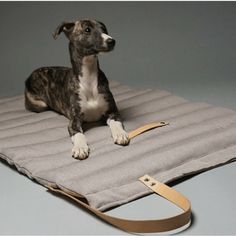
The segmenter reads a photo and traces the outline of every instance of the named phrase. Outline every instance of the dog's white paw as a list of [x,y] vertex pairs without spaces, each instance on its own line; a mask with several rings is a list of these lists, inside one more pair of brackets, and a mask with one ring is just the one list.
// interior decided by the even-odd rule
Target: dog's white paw
[[72,149],[72,157],[76,158],[74,159],[78,159],[82,160],[87,158],[89,154],[89,148],[87,144],[86,138],[85,138],[84,134],[80,133],[76,133],[75,135],[71,137],[73,144],[74,145]]
[[72,157],[74,157],[76,159],[82,160],[86,159],[89,155],[89,147],[87,146],[79,147],[81,146],[74,146],[72,149]]
[[118,132],[115,134],[113,136],[114,143],[118,144],[119,145],[127,145],[129,142],[129,137],[127,132],[123,130],[119,132]]
[[129,137],[128,133],[124,130],[122,123],[120,121],[116,121],[112,119],[108,119],[108,121],[107,122],[111,130],[112,135],[114,142],[115,143],[121,145],[127,145],[129,142]]

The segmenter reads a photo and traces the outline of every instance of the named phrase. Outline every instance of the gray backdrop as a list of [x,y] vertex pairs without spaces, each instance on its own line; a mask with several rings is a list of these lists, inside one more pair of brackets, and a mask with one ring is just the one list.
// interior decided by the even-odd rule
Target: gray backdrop
[[[63,34],[55,41],[52,37],[52,33],[62,20],[73,20],[79,18],[91,18],[98,19],[106,24],[110,34],[118,41],[115,51],[108,55],[103,56],[100,61],[101,65],[108,77],[130,85],[147,87],[156,86],[174,91],[184,96],[195,93],[196,89],[201,89],[201,93],[210,93],[209,101],[215,103],[215,86],[229,86],[227,97],[233,96],[235,85],[236,65],[236,32],[235,28],[236,16],[236,2],[183,2],[150,2],[146,3],[142,2],[70,2],[42,3],[0,3],[1,42],[0,47],[0,62],[1,68],[0,95],[11,95],[23,92],[23,82],[35,68],[47,65],[70,65],[68,51],[67,40]],[[222,105],[227,105],[227,101],[221,101]],[[198,93],[196,99],[201,99]],[[211,86],[207,87],[208,82]]]
[[[55,42],[51,34],[62,21],[80,18],[93,18],[106,23],[109,33],[118,41],[115,51],[102,57],[99,62],[109,78],[137,87],[157,87],[171,91],[191,100],[198,101],[203,101],[236,109],[235,99],[236,71],[236,2],[99,2],[39,2],[35,3],[27,2],[0,2],[0,9],[0,63],[1,67],[0,88],[0,97],[23,93],[24,81],[32,70],[42,66],[57,65],[70,66],[68,52],[67,40],[62,34]],[[32,182],[16,173],[0,161],[0,186],[1,190],[0,201],[0,233],[7,234],[107,234],[116,234],[121,232],[97,220],[90,215],[46,193]],[[193,226],[185,233],[200,234],[235,234],[236,230],[234,222],[236,211],[234,202],[236,169],[234,164],[210,171],[177,185],[177,188],[187,195],[193,202],[195,220]],[[123,216],[127,215],[131,216],[139,213],[148,215],[153,208],[154,197],[150,196],[122,207],[114,212]],[[161,201],[158,210],[167,214],[174,211],[164,207]],[[13,221],[15,226],[11,226]]]

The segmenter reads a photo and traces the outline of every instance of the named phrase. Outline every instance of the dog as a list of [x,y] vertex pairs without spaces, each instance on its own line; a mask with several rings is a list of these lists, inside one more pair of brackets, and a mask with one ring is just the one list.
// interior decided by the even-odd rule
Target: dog
[[68,131],[72,141],[73,146],[72,151],[72,157],[82,160],[89,156],[89,147],[85,136],[83,132],[82,126],[84,122],[94,122],[100,120],[104,120],[110,128],[114,143],[121,145],[126,145],[130,142],[128,135],[124,128],[119,111],[109,87],[109,83],[105,75],[99,66],[98,57],[100,53],[112,51],[115,46],[115,41],[108,33],[106,26],[101,22],[94,20],[78,20],[74,22],[64,22],[58,26],[53,35],[55,39],[63,32],[69,40],[69,51],[72,68],[64,67],[44,67],[34,70],[25,82],[25,108],[30,111],[35,112],[41,112],[49,110],[53,110],[63,115],[69,119]]

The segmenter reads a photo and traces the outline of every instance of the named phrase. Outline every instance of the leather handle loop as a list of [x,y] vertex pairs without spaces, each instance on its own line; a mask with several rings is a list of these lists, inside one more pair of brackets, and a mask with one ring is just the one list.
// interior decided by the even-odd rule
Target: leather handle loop
[[[140,179],[145,185],[151,189],[157,194],[165,198],[181,208],[184,212],[178,215],[169,218],[154,220],[132,220],[119,218],[111,216],[100,211],[90,206],[79,199],[60,189],[54,188],[47,186],[48,190],[62,194],[68,197],[87,209],[92,212],[104,221],[109,223],[116,227],[129,232],[144,233],[148,233],[161,232],[173,230],[181,227],[185,225],[190,221],[191,215],[191,205],[188,199],[181,194],[175,190],[171,188],[166,185],[155,180],[149,176],[146,175],[140,178]],[[149,183],[157,183],[151,186],[147,185],[145,179],[150,178],[153,180]]]

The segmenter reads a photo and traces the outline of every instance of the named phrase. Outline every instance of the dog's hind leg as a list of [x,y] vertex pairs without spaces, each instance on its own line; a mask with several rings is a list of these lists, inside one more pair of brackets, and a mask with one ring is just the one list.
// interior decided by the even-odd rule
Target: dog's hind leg
[[42,112],[48,110],[49,108],[45,102],[41,99],[36,96],[31,94],[31,93],[26,90],[25,91],[25,108],[30,111],[37,112]]

